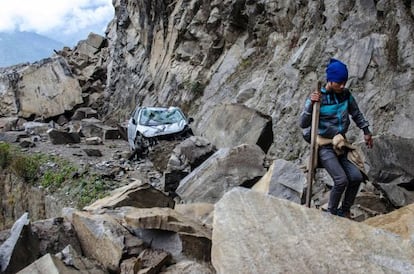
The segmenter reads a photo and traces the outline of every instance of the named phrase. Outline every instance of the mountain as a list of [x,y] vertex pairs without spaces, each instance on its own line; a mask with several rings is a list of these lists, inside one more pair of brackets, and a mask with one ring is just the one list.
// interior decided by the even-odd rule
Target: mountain
[[56,41],[44,36],[31,32],[11,32],[13,33],[0,32],[0,67],[6,67],[20,63],[37,61],[51,56],[54,49],[58,50],[64,47],[63,43]]

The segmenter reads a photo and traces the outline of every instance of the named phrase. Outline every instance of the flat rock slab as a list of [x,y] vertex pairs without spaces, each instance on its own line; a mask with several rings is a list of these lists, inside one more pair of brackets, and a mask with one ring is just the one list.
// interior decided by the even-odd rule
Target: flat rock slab
[[[160,248],[172,253],[173,256],[179,256],[180,253],[188,257],[208,262],[210,261],[211,247],[211,229],[198,222],[191,219],[170,208],[141,208],[123,207],[118,210],[122,212],[123,218],[122,224],[127,227],[129,231],[132,231],[145,241],[150,240],[151,248]],[[156,238],[161,241],[163,247],[159,246]],[[160,237],[162,233],[164,236]]]
[[367,224],[375,227],[384,229],[390,231],[403,237],[407,239],[414,239],[414,204],[412,204],[387,214],[383,215],[379,215],[368,219],[363,222]]
[[213,226],[212,262],[218,273],[414,273],[414,248],[409,241],[389,232],[366,225],[328,214],[293,203],[256,192],[238,187],[225,194],[221,200],[215,205],[215,212]]
[[[17,273],[22,274],[32,274],[55,273],[59,273],[72,274],[79,273],[79,271],[70,268],[64,265],[64,263],[54,256],[50,254],[46,254],[39,259],[28,266],[22,270]],[[100,272],[95,272],[98,273]]]
[[139,208],[144,207],[174,207],[174,200],[152,186],[148,184],[142,182],[137,180],[126,186],[116,189],[112,192],[110,196],[105,197],[96,201],[92,204],[84,208],[84,210],[91,211],[107,208],[111,209],[124,206],[131,206]]

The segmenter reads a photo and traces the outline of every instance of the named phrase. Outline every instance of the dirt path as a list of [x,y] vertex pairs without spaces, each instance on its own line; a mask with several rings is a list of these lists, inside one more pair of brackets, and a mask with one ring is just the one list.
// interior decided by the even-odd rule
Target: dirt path
[[[42,153],[61,157],[71,162],[80,167],[87,165],[95,165],[104,162],[124,160],[128,159],[130,152],[127,141],[119,139],[120,140],[105,140],[102,144],[96,145],[87,145],[83,140],[78,144],[70,144],[54,145],[48,140],[35,142],[36,146],[22,150],[32,153]],[[88,156],[84,149],[95,149],[101,152],[102,156]]]

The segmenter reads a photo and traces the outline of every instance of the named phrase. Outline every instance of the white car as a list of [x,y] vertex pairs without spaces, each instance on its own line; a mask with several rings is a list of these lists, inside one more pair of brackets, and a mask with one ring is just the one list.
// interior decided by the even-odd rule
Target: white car
[[179,107],[137,107],[132,114],[128,122],[128,140],[131,151],[139,157],[148,152],[148,148],[156,144],[157,140],[164,139],[170,140],[173,139],[184,139],[194,134],[189,126],[189,124],[194,120],[191,118],[187,119]]

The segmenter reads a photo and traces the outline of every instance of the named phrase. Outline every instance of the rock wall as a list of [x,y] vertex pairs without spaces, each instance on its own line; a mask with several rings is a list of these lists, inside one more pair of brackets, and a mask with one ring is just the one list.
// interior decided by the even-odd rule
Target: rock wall
[[[307,151],[296,122],[306,96],[315,88],[317,80],[325,80],[325,67],[331,57],[339,58],[348,65],[350,78],[348,83],[367,118],[371,123],[374,135],[393,134],[404,137],[411,137],[414,133],[414,115],[412,90],[414,86],[413,67],[414,62],[413,47],[414,9],[410,1],[377,1],[371,0],[335,1],[250,1],[240,0],[206,1],[197,0],[157,1],[140,0],[136,1],[114,0],[115,17],[108,29],[109,55],[108,76],[106,92],[114,99],[107,102],[104,109],[108,119],[125,120],[135,105],[178,105],[195,118],[195,131],[201,135],[204,124],[204,113],[219,103],[241,103],[273,117],[274,143],[268,154],[276,158],[301,159]],[[360,138],[360,132],[355,130],[349,135],[353,138]]]
[[0,216],[0,230],[10,227],[15,221],[18,218],[25,212],[30,212],[30,214],[34,220],[43,219],[46,217],[45,208],[44,195],[43,191],[25,182],[9,173],[2,171],[0,178],[1,211]]

